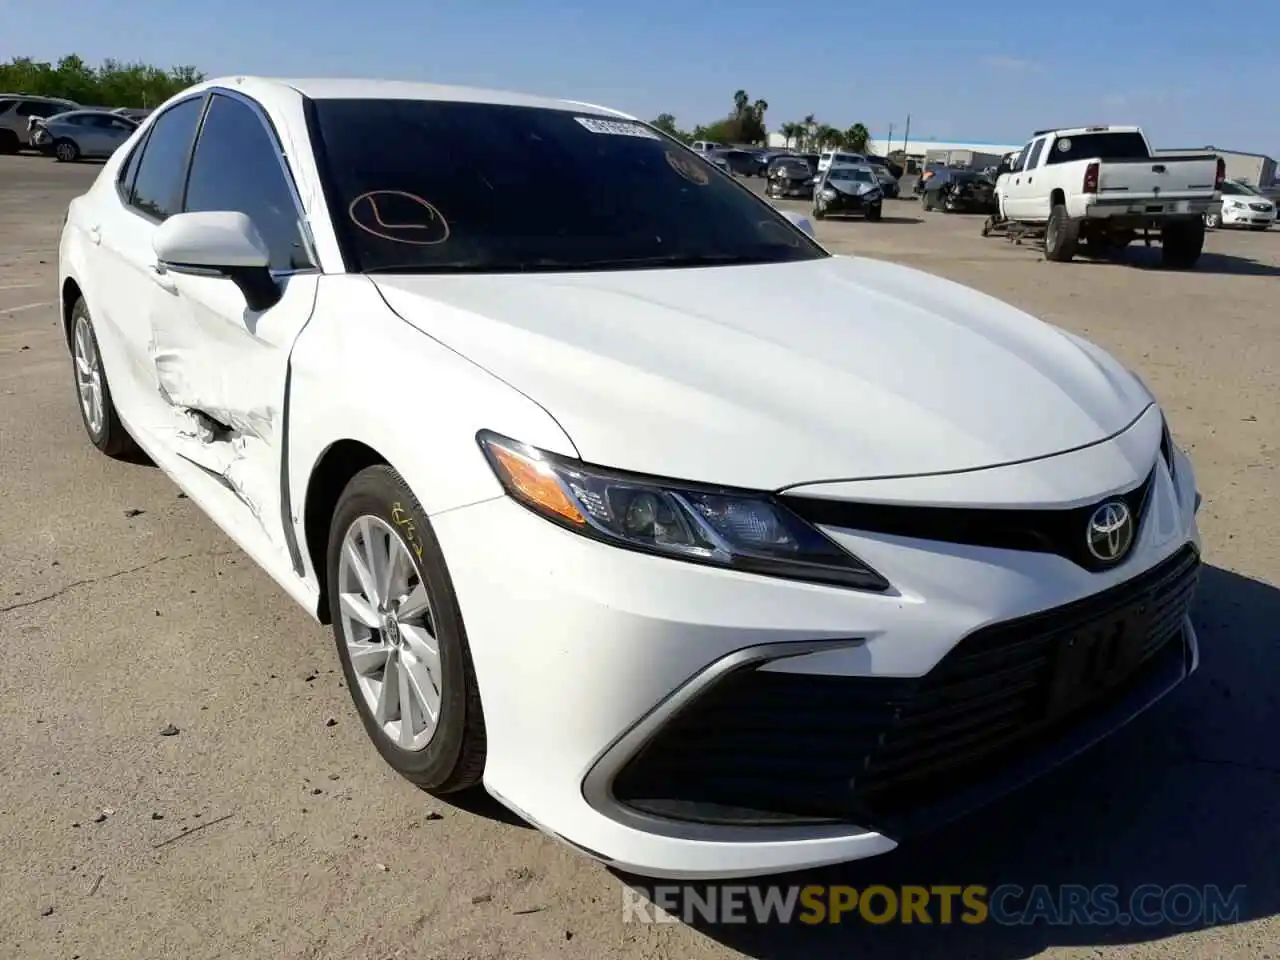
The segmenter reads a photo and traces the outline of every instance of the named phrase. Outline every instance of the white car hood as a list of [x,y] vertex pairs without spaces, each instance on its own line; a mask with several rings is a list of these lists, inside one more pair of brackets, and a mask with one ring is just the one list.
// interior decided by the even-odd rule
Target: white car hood
[[410,323],[483,367],[542,405],[562,426],[584,460],[617,468],[683,479],[763,489],[814,481],[917,475],[972,469],[1037,458],[1095,443],[1122,431],[1153,401],[1140,381],[1099,349],[989,296],[919,271],[871,259],[837,257],[785,264],[570,274],[373,276],[391,308]]

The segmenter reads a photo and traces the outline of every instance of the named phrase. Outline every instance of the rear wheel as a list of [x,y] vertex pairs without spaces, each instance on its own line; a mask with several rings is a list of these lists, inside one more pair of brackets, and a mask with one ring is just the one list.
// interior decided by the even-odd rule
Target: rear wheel
[[137,446],[122,424],[115,408],[102,361],[99,346],[85,300],[79,298],[72,308],[72,349],[73,367],[82,421],[90,440],[102,453],[114,458],[122,458],[135,453]]
[[1202,253],[1205,237],[1205,225],[1202,219],[1176,221],[1165,226],[1161,231],[1162,255],[1162,262],[1164,266],[1174,269],[1189,269],[1195,265]]
[[882,204],[876,204],[866,207],[865,218],[867,221],[876,222],[880,221],[882,217]]
[[1206,213],[1204,216],[1204,223],[1207,229],[1218,229],[1221,225],[1221,215],[1218,213]]
[[1046,228],[1045,239],[1045,256],[1048,261],[1065,262],[1072,260],[1077,248],[1078,224],[1068,218],[1065,206],[1060,204],[1053,206]]
[[0,130],[0,154],[10,154],[17,153],[20,147],[20,143],[16,134],[8,130]]
[[346,682],[367,733],[385,760],[406,779],[433,793],[444,794],[468,788],[481,780],[486,752],[486,735],[478,685],[459,607],[444,560],[428,519],[404,480],[389,466],[377,465],[357,473],[339,499],[330,528],[327,573],[334,634]]
[[55,142],[53,150],[55,158],[60,162],[73,162],[77,160],[81,154],[77,144],[70,140],[63,138]]

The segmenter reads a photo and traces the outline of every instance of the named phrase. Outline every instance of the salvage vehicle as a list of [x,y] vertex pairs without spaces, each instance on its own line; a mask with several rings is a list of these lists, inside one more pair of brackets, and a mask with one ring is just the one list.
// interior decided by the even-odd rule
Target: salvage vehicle
[[1044,227],[1046,260],[1071,261],[1082,242],[1090,254],[1108,254],[1126,247],[1141,234],[1149,243],[1153,230],[1160,238],[1163,264],[1173,268],[1190,268],[1198,261],[1204,245],[1205,217],[1217,205],[1225,178],[1225,162],[1214,153],[1154,156],[1145,136],[1137,126],[1092,126],[1037,131],[1020,153],[1000,189],[1005,218],[1010,222]]
[[885,197],[891,199],[896,199],[900,193],[900,188],[898,179],[887,166],[869,164],[879,183]]
[[939,210],[944,212],[983,213],[992,213],[996,208],[994,185],[991,180],[978,171],[939,167],[934,169],[933,174],[923,185],[920,194],[921,205],[925,211]]
[[77,160],[108,157],[132,136],[139,124],[124,116],[102,110],[79,110],[58,114],[48,118],[34,121],[29,145],[43,153],[52,154],[59,162],[73,162]]
[[[1038,776],[1127,722],[1186,678],[1199,661],[1189,609],[1200,563],[1195,474],[1144,382],[1095,345],[967,287],[894,262],[829,254],[803,218],[784,215],[674,140],[626,114],[578,102],[402,82],[239,78],[205,81],[162,104],[68,209],[59,247],[59,299],[80,415],[91,444],[116,457],[138,447],[332,636],[353,707],[379,754],[408,780],[440,795],[479,785],[527,821],[618,870],[663,877],[740,877],[783,872],[876,855]],[[228,637],[228,653],[252,661],[255,645]],[[396,150],[370,150],[394,129]]]
[[816,172],[814,166],[800,156],[782,156],[772,160],[766,173],[767,181],[765,191],[769,198],[786,198],[793,197],[808,199],[812,197]]
[[1221,227],[1243,227],[1254,230],[1265,231],[1277,220],[1277,204],[1251,185],[1238,181],[1226,180],[1221,187],[1222,205],[1220,211],[1212,210],[1204,215],[1205,226],[1211,229]]
[[859,214],[869,221],[881,220],[884,192],[872,167],[866,164],[856,165],[848,164],[831,166],[817,178],[814,188],[813,217],[818,220],[833,216]]

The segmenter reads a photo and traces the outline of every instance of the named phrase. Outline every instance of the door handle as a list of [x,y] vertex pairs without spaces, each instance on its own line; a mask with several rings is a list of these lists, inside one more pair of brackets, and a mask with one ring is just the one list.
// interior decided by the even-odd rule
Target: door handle
[[177,286],[163,263],[156,262],[150,265],[150,274],[151,278],[159,287],[167,292],[177,294]]

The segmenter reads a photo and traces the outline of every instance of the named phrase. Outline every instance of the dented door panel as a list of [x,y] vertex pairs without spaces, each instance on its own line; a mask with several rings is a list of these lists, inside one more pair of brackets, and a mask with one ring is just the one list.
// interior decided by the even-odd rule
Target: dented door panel
[[281,460],[286,441],[284,419],[290,353],[297,337],[310,318],[315,304],[318,274],[309,272],[279,277],[282,295],[279,302],[262,313],[249,310],[239,289],[228,278],[171,273],[173,294],[152,302],[150,354],[157,390],[170,409],[170,421],[161,431],[174,451],[214,475],[246,506],[272,540],[283,548],[291,546],[281,516]]

